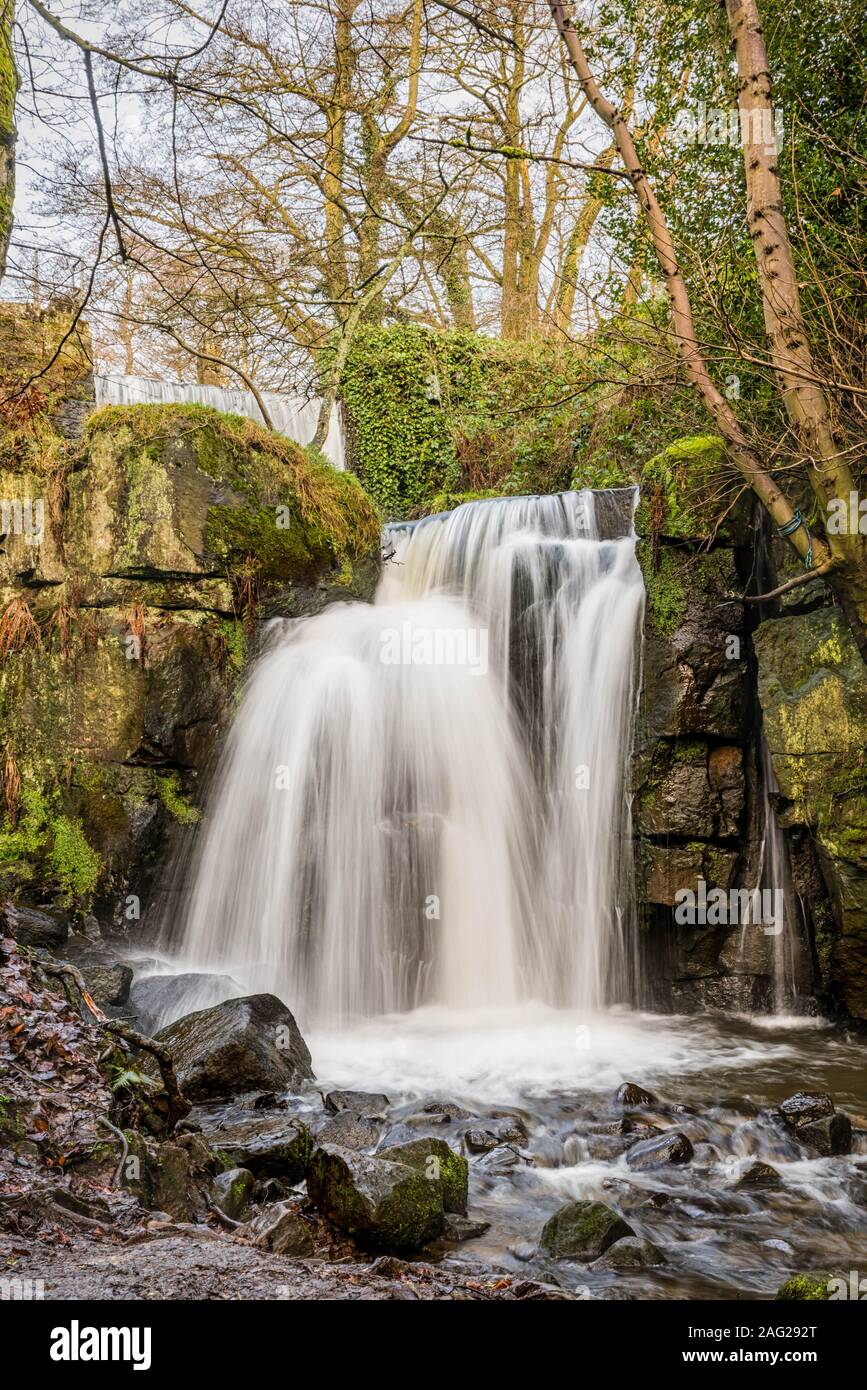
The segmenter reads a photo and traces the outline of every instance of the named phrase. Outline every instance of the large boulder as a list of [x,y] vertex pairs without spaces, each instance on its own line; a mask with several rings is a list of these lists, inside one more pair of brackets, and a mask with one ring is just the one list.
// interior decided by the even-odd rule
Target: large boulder
[[588,1263],[599,1258],[617,1241],[624,1237],[634,1236],[635,1232],[619,1214],[603,1203],[589,1200],[576,1200],[568,1203],[558,1210],[546,1223],[541,1232],[540,1245],[545,1252],[555,1257]]
[[158,1037],[171,1051],[180,1088],[191,1101],[202,1101],[230,1097],[253,1091],[277,1091],[294,1089],[313,1077],[310,1054],[291,1012],[273,995],[261,994],[232,1000],[182,1018],[159,1033]]
[[313,1153],[307,1177],[307,1188],[311,1201],[335,1225],[364,1245],[387,1250],[414,1250],[437,1237],[445,1229],[442,1184],[431,1180],[415,1167],[323,1145]]
[[[246,661],[248,636],[257,615],[277,611],[301,617],[335,598],[370,596],[378,558],[380,521],[356,479],[331,468],[283,437],[241,418],[193,405],[105,407],[92,413],[73,457],[47,411],[26,429],[0,420],[0,497],[45,508],[38,530],[15,526],[0,549],[0,614],[23,638],[4,659],[0,730],[10,788],[20,788],[0,829],[0,891],[98,915],[100,922],[130,932],[144,919],[169,838],[196,820],[201,774],[232,709],[234,685]],[[16,332],[37,334],[32,361],[55,337],[18,315]],[[50,381],[52,401],[76,388],[79,376]],[[79,380],[86,397],[91,370],[83,351]]]

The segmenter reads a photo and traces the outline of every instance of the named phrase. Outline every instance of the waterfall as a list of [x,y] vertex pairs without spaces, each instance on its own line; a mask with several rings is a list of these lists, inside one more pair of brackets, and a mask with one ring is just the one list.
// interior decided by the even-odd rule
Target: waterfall
[[275,991],[306,1019],[347,1019],[438,1003],[461,1008],[503,1006],[529,999],[590,1009],[632,996],[633,925],[628,767],[635,699],[635,653],[645,597],[632,528],[633,490],[479,501],[424,521],[389,527],[384,536],[386,563],[374,604],[336,604],[317,617],[272,625],[266,648],[251,673],[205,813],[183,929],[183,951],[189,967],[225,971],[250,989]]
[[[141,404],[192,403],[207,405],[224,412],[242,415],[263,425],[263,418],[253,393],[242,389],[158,380],[132,375],[96,375],[95,379],[96,401],[98,406],[109,404],[124,405]],[[262,391],[262,395],[275,430],[301,445],[308,445],[314,437],[321,403],[318,399]],[[339,408],[335,405],[332,410],[323,453],[337,470],[345,470],[345,445]]]
[[761,814],[762,835],[755,887],[777,897],[779,905],[771,931],[772,1006],[775,1014],[790,1012],[800,993],[803,972],[802,947],[803,916],[794,885],[788,847],[772,798],[780,792],[766,738],[763,731],[760,735],[760,767],[762,798]]

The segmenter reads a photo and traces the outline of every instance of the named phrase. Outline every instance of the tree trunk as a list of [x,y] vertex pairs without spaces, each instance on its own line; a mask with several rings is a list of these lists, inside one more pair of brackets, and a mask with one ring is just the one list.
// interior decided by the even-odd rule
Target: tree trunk
[[12,33],[15,11],[14,0],[0,0],[0,278],[4,275],[12,228],[15,175],[15,143],[16,139],[15,106],[18,87],[18,77],[12,44]]
[[[343,183],[347,112],[356,64],[356,57],[352,36],[352,18],[360,0],[338,0],[334,46],[335,70],[330,102],[325,111],[328,126],[322,185],[325,202],[325,216],[327,287],[331,299],[336,301],[345,297],[349,283],[346,241],[346,221],[343,204],[344,190]],[[339,319],[343,311],[337,304],[334,311]]]
[[[569,334],[574,308],[579,273],[584,252],[597,219],[604,205],[603,199],[589,191],[567,242],[560,271],[553,319],[555,329],[565,335]],[[596,164],[607,169],[611,169],[617,149],[612,145],[595,160]]]

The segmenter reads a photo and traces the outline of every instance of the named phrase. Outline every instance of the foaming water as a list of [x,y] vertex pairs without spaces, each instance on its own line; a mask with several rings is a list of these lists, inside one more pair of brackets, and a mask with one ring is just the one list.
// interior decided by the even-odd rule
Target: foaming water
[[644,597],[631,523],[633,494],[612,498],[587,492],[480,502],[386,534],[391,555],[374,605],[335,605],[316,618],[284,626],[252,673],[205,816],[184,936],[185,961],[285,997],[303,1021],[368,1017],[437,1004],[459,1009],[507,1008],[528,999],[592,1009],[635,997],[630,830],[626,777],[635,697],[634,656]]
[[643,1084],[664,1087],[675,1077],[681,1089],[694,1076],[706,1088],[708,1077],[743,1072],[758,1063],[771,1066],[798,1056],[796,1033],[770,1040],[753,1036],[750,1030],[721,1030],[716,1022],[616,1009],[596,1014],[555,1008],[533,1001],[508,1009],[466,1012],[434,1006],[372,1019],[350,1029],[316,1029],[308,1036],[318,1075],[329,1086],[386,1091],[390,1096],[404,1098],[446,1094],[470,1104],[521,1105],[562,1095],[613,1092],[625,1077],[640,1075]]

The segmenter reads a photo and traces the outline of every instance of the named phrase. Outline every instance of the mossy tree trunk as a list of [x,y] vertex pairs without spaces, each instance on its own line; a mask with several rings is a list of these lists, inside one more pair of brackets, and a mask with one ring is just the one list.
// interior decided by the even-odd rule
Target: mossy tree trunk
[[4,274],[12,228],[15,175],[15,143],[16,139],[15,108],[18,85],[18,77],[12,44],[12,31],[15,13],[14,0],[0,0],[0,278]]

